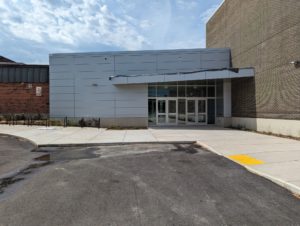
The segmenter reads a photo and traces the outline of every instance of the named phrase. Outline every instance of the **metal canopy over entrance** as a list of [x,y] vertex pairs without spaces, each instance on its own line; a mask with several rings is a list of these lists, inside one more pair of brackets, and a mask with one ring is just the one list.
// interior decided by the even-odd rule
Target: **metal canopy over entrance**
[[241,78],[250,77],[254,77],[255,72],[253,68],[236,68],[238,69],[228,68],[230,69],[224,68],[226,69],[208,69],[200,71],[184,72],[173,73],[163,74],[152,74],[146,75],[148,74],[132,75],[121,75],[111,76],[109,79],[113,82],[111,83],[115,85],[136,84],[146,84],[166,82],[171,82],[188,81],[199,80],[222,79]]

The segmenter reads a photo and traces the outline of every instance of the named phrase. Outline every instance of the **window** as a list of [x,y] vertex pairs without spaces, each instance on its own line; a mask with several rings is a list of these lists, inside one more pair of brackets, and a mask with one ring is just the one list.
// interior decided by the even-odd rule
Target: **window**
[[[153,84],[148,86],[148,97],[215,97],[216,95],[216,86],[214,85],[198,85],[201,84],[205,84],[208,82],[204,80],[205,81],[200,81],[178,82],[179,85],[174,85],[178,83],[171,82],[173,83],[158,83],[154,85]],[[187,83],[191,84],[195,83],[197,84],[191,85],[183,85],[183,84]],[[215,83],[215,80],[210,80],[211,83]]]
[[206,86],[187,86],[187,97],[206,97]]
[[209,86],[208,89],[208,97],[215,97],[215,87],[213,86]]
[[178,86],[178,97],[186,97],[186,86]]
[[157,86],[157,96],[160,97],[177,97],[177,86]]
[[148,97],[156,97],[157,95],[156,90],[156,86],[148,86]]

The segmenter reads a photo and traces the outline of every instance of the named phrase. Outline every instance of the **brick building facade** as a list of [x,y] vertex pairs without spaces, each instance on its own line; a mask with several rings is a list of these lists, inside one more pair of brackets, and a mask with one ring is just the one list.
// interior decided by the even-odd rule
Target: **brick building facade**
[[[251,120],[248,118],[259,119],[270,119],[283,120],[279,127],[297,124],[300,128],[300,69],[295,65],[291,64],[291,62],[300,60],[300,0],[253,0],[249,1],[233,0],[226,0],[209,21],[207,24],[207,48],[216,48],[227,47],[231,49],[232,59],[232,67],[255,67],[255,77],[243,79],[232,79],[232,111],[233,121],[238,118],[239,123],[246,127],[259,128],[258,120]],[[274,124],[279,122],[270,121],[269,125],[264,125],[267,127],[274,127]],[[267,122],[267,120],[259,120],[262,121]]]
[[[18,114],[22,113],[35,114],[48,114],[49,110],[49,87],[48,83],[33,83],[31,87],[25,83],[0,83],[0,110],[1,114]],[[36,96],[36,88],[41,86],[42,90],[42,96]]]
[[27,65],[14,62],[6,58],[1,57],[0,68],[0,114],[49,114],[49,67],[46,65]]

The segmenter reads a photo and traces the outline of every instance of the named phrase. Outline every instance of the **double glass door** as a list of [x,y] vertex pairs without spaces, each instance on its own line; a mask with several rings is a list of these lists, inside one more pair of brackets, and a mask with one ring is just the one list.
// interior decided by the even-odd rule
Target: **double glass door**
[[161,99],[157,99],[157,108],[156,106],[157,112],[157,125],[176,125],[177,123],[177,115],[178,117],[177,110],[177,99],[171,98],[163,98]]
[[207,101],[205,98],[201,99],[197,98],[198,99],[187,99],[187,106],[186,110],[187,114],[187,124],[207,124]]
[[207,124],[207,98],[178,98],[180,99],[174,98],[157,98],[156,103],[156,110],[157,112],[156,117],[156,121],[157,125],[168,125],[187,124],[192,125]]

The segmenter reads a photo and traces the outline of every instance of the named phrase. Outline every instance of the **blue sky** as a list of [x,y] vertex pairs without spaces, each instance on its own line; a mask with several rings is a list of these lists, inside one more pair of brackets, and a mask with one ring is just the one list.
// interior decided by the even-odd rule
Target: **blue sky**
[[0,54],[19,62],[30,63],[48,63],[48,57],[49,53],[123,50],[160,49],[197,48],[205,47],[205,26],[206,22],[223,0],[0,0]]

